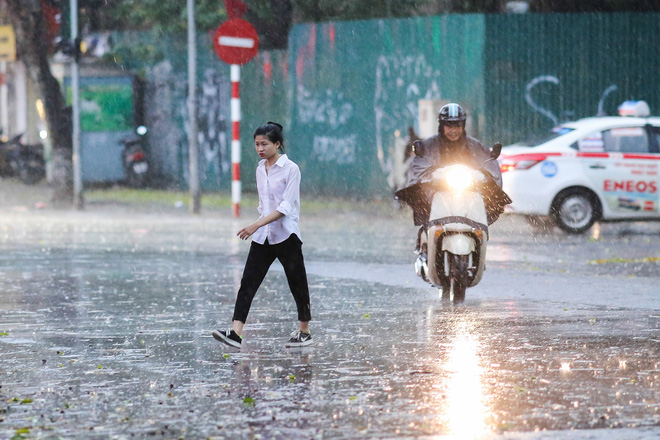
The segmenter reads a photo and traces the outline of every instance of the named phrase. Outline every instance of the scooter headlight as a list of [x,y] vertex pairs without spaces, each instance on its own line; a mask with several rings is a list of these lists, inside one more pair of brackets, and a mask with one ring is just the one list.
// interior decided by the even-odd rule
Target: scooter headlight
[[446,177],[446,181],[449,187],[453,189],[458,191],[462,191],[468,188],[472,185],[473,181],[472,174],[470,169],[464,166],[455,166],[447,171]]

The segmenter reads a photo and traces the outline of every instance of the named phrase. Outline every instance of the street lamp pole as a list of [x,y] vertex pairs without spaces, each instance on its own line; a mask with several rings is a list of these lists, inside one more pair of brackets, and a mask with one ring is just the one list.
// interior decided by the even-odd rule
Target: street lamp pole
[[197,124],[196,113],[197,109],[196,96],[196,33],[194,7],[194,0],[187,0],[188,24],[188,99],[189,129],[188,133],[189,155],[189,186],[191,198],[189,208],[191,213],[195,214],[199,214],[201,209],[201,196],[199,180],[199,164],[197,142]]

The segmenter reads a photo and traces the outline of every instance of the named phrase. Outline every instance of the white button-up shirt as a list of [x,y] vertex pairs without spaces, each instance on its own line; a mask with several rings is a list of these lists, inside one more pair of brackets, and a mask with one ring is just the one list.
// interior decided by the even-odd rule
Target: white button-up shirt
[[301,238],[299,227],[300,203],[300,186],[301,174],[298,166],[288,158],[284,153],[266,173],[265,158],[259,162],[256,172],[256,179],[259,198],[258,210],[262,218],[277,210],[285,216],[260,228],[253,234],[252,240],[260,244],[264,244],[267,238],[269,244],[277,244],[286,240],[292,233]]

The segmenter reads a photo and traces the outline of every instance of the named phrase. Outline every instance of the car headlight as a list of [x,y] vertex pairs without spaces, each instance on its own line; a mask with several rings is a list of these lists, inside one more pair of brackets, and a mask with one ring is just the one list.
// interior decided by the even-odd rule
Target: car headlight
[[448,185],[451,188],[458,191],[462,191],[470,187],[473,184],[472,171],[470,168],[460,165],[452,167],[447,172],[445,178]]

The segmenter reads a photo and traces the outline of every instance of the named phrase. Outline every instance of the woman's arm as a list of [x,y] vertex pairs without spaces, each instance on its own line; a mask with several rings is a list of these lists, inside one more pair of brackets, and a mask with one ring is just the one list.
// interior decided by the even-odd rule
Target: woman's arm
[[294,206],[299,204],[299,197],[301,175],[298,167],[294,166],[290,170],[286,180],[286,186],[283,193],[283,200],[276,209],[268,215],[260,219],[256,222],[240,230],[237,234],[241,239],[246,240],[252,235],[261,227],[280,219],[285,216],[289,215]]
[[284,214],[276,210],[268,215],[260,219],[256,222],[240,230],[237,234],[241,239],[246,240],[252,235],[261,227],[273,222],[285,216]]
[[286,182],[286,186],[282,195],[282,201],[276,209],[284,215],[289,215],[294,208],[299,205],[300,197],[300,188],[301,174],[299,168],[295,166],[290,167]]

